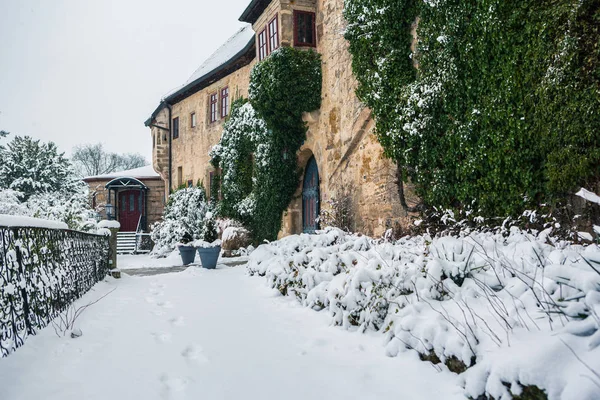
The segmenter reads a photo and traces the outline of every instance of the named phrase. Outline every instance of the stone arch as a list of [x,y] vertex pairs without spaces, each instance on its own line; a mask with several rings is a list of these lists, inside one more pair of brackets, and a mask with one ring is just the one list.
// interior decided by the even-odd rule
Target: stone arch
[[291,234],[299,234],[303,232],[303,187],[307,164],[311,158],[315,158],[319,170],[320,178],[318,183],[319,187],[319,193],[322,194],[323,192],[321,185],[323,180],[322,175],[323,170],[322,167],[323,163],[319,157],[321,153],[317,147],[314,152],[310,147],[304,147],[298,152],[297,159],[297,164],[302,172],[299,178],[297,188],[288,208],[284,214],[282,224],[282,230],[279,235],[281,237]]

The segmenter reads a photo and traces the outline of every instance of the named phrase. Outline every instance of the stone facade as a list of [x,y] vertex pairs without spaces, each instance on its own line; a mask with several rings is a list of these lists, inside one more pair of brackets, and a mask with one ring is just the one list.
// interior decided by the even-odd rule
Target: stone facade
[[[370,110],[365,108],[355,95],[356,81],[352,73],[348,44],[344,36],[343,0],[274,0],[269,3],[259,0],[252,2],[261,14],[250,18],[258,42],[258,34],[276,17],[279,29],[280,46],[294,46],[294,10],[315,13],[316,49],[322,56],[323,90],[321,109],[304,116],[308,129],[307,139],[298,155],[299,166],[303,168],[313,155],[318,165],[320,180],[319,184],[321,208],[326,207],[328,200],[340,195],[344,188],[350,191],[352,208],[355,216],[354,230],[371,235],[381,235],[389,228],[406,225],[408,214],[400,205],[394,164],[383,156],[383,150],[373,133],[374,123]],[[252,62],[196,93],[172,105],[172,118],[180,117],[180,137],[173,140],[171,173],[173,178],[171,188],[190,182],[203,181],[208,188],[211,169],[208,152],[219,140],[222,129],[222,120],[212,124],[208,122],[208,101],[210,94],[225,86],[232,88],[231,95],[247,97],[250,71],[258,59],[258,55]],[[168,110],[164,109],[156,115],[156,123],[152,129],[155,145],[153,154],[155,168],[166,181],[168,173],[168,142],[166,132],[156,126],[168,127]],[[282,236],[301,232],[303,227],[302,216],[302,178],[296,194],[283,218]],[[197,128],[191,128],[189,117],[193,111],[197,116]],[[409,204],[418,200],[407,196]],[[256,52],[260,48],[257,41]]]
[[[162,179],[158,178],[143,178],[139,179],[147,186],[146,200],[147,204],[146,210],[147,214],[147,225],[149,229],[155,223],[161,220],[165,205],[166,198],[164,194],[165,183]],[[88,184],[92,198],[92,204],[100,213],[102,219],[107,219],[106,211],[104,207],[108,201],[108,191],[105,187],[113,178],[96,179],[92,178],[83,180]],[[111,196],[111,203],[116,204],[114,197],[115,195],[114,190]]]

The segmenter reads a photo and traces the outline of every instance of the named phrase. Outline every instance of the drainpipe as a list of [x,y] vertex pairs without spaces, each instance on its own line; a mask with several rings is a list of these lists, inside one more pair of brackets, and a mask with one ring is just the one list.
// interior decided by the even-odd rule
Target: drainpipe
[[169,103],[165,102],[164,104],[165,104],[168,110],[169,118],[169,155],[168,166],[169,170],[168,179],[169,186],[168,190],[169,194],[172,189],[172,138],[173,134],[172,129],[172,107]]

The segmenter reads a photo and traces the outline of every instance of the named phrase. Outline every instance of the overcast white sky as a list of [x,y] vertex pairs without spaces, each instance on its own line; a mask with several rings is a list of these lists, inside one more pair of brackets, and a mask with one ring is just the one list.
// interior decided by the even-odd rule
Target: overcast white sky
[[243,25],[237,19],[251,0],[0,0],[0,130],[54,142],[68,154],[77,144],[103,142],[110,151],[143,153],[150,161],[151,155],[150,131],[142,124],[158,104],[163,94],[183,83],[205,59]]

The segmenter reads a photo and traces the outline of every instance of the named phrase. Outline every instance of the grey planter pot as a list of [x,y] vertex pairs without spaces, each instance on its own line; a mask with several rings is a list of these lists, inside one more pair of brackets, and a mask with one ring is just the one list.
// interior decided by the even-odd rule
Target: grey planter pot
[[214,246],[216,247],[204,248],[198,248],[197,250],[201,260],[202,267],[208,269],[216,269],[217,262],[221,251],[221,246]]
[[179,250],[183,265],[188,265],[194,262],[195,258],[196,249],[194,247],[190,246],[181,246],[180,245]]

